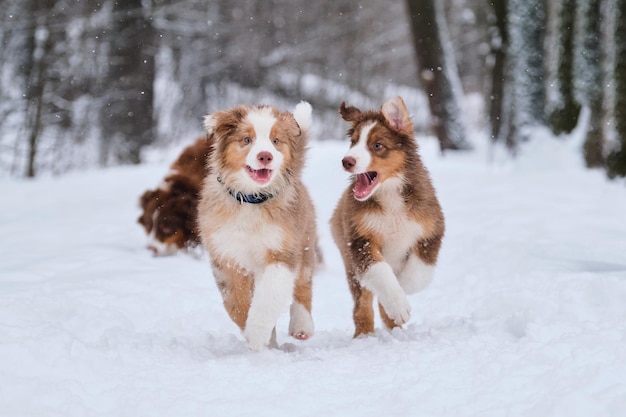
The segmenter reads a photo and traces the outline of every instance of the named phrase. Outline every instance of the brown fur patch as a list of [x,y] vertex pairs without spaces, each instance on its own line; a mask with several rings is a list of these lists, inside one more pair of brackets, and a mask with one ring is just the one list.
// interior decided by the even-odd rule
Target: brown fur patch
[[231,265],[225,264],[214,264],[214,267],[220,271],[221,278],[218,284],[223,298],[223,304],[229,316],[240,329],[244,329],[250,307],[254,286],[254,282],[251,276],[241,273],[241,271]]
[[313,283],[310,275],[307,271],[303,271],[299,275],[296,281],[295,286],[293,299],[300,304],[305,307],[308,312],[311,312],[312,308],[312,295]]
[[360,285],[357,280],[351,280],[352,284],[350,288],[352,291],[354,303],[353,315],[353,319],[355,327],[354,337],[357,337],[370,334],[374,332],[374,311],[372,306],[374,297],[371,291],[368,290]]
[[395,327],[399,327],[387,314],[383,307],[379,302],[378,304],[379,312],[382,320],[385,326],[389,329],[391,329]]

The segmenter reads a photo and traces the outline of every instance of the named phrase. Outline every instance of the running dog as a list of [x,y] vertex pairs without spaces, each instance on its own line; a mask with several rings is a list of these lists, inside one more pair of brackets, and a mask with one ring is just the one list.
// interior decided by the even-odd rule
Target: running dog
[[309,129],[312,123],[311,106],[302,101],[292,112],[280,111],[274,107],[243,105],[210,114],[203,119],[206,130],[216,143],[209,161],[209,170],[201,194],[198,213],[198,223],[202,241],[210,255],[213,273],[227,312],[241,330],[249,348],[255,352],[267,346],[277,347],[275,326],[279,315],[290,306],[289,332],[295,339],[306,340],[314,334],[314,328],[311,314],[312,278],[317,261],[317,238],[314,207],[308,192],[301,180]]
[[147,247],[157,256],[173,255],[179,251],[194,247],[200,243],[200,239],[197,229],[197,208],[201,186],[204,178],[208,172],[206,161],[212,147],[212,141],[206,137],[200,137],[192,144],[186,147],[170,167],[169,171],[157,188],[145,191],[138,201],[142,212],[137,222],[143,227],[148,237]]
[[362,111],[342,103],[340,107],[340,116],[352,125],[347,134],[351,141],[350,148],[342,161],[344,169],[352,175],[351,184],[341,197],[331,219],[331,232],[343,259],[349,285],[354,301],[353,318],[355,326],[354,338],[374,332],[373,298],[377,298],[381,317],[387,328],[400,327],[410,319],[410,306],[407,296],[425,288],[431,281],[444,233],[444,217],[429,175],[420,158],[411,120],[403,100],[397,97],[384,103],[379,111]]

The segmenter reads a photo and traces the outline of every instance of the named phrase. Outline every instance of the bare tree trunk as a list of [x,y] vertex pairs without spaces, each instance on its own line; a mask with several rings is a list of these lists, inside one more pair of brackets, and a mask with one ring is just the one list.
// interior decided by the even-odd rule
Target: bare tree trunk
[[52,8],[53,0],[45,0],[41,2],[35,0],[31,0],[29,5],[30,13],[29,21],[31,26],[32,36],[29,42],[29,61],[26,70],[28,74],[26,91],[27,105],[26,115],[28,134],[27,164],[25,176],[31,178],[36,176],[36,160],[39,137],[41,133],[46,79],[46,63],[51,47],[48,24],[48,11]]
[[607,173],[610,178],[626,176],[626,0],[616,0],[615,35],[615,63],[614,67],[615,87],[615,93],[614,116],[617,142],[614,148],[607,157]]
[[603,167],[606,163],[603,150],[605,141],[604,121],[605,115],[604,104],[605,96],[603,91],[604,75],[602,64],[604,58],[601,29],[602,21],[601,6],[602,0],[578,0],[578,8],[577,13],[580,20],[579,38],[576,44],[575,59],[575,70],[578,95],[578,100],[590,109],[589,124],[583,148],[585,162],[587,167]]
[[427,94],[435,132],[439,141],[441,150],[449,150],[470,149],[470,145],[466,140],[466,131],[462,120],[459,100],[462,93],[460,83],[447,33],[447,29],[441,4],[436,0],[407,0],[413,34],[413,40],[421,82]]
[[604,111],[603,110],[603,103],[602,98],[598,100],[593,100],[589,103],[590,115],[589,125],[585,141],[583,147],[583,152],[586,166],[589,168],[601,167],[605,166],[605,158],[603,152],[604,137],[603,122]]
[[550,10],[555,14],[548,17],[557,21],[556,33],[554,33],[555,53],[554,66],[548,70],[554,74],[554,93],[548,95],[547,112],[551,128],[555,134],[568,133],[574,129],[577,123],[580,110],[580,106],[574,99],[573,73],[574,49],[574,28],[576,12],[576,0],[563,0],[553,3]]
[[544,76],[543,59],[543,45],[545,22],[544,4],[542,0],[510,0],[507,17],[510,43],[507,55],[509,57],[507,81],[510,82],[512,111],[511,116],[510,128],[507,135],[507,144],[513,148],[527,139],[529,134],[528,129],[545,124],[545,89],[543,83]]
[[[154,32],[150,21],[144,17],[141,0],[113,1],[113,27],[111,31],[109,65],[104,86],[106,101],[101,116],[104,138],[102,162],[106,163],[106,159],[112,152],[121,162],[140,163],[140,150],[155,139],[153,113],[153,87],[155,72],[155,55]],[[112,150],[107,150],[112,144]]]
[[506,53],[509,42],[506,16],[507,10],[507,0],[495,1],[491,3],[493,9],[495,20],[495,26],[492,30],[493,36],[491,40],[491,46],[493,61],[493,65],[491,71],[491,82],[489,96],[487,101],[489,110],[489,115],[492,141],[496,142],[499,138],[503,122],[503,116],[506,58]]
[[38,84],[32,89],[34,94],[39,95],[32,98],[29,104],[29,128],[28,145],[27,164],[26,177],[33,178],[36,174],[36,166],[35,168],[38,143],[38,139],[41,132],[41,125],[43,102],[43,92],[45,84],[45,80],[42,74],[39,73],[36,81]]

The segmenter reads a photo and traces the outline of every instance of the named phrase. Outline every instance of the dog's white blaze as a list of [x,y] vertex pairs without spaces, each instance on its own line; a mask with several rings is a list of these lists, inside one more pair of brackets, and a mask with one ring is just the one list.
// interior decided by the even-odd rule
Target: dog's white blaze
[[156,237],[157,221],[159,210],[160,209],[156,209],[152,217],[152,222],[153,226],[150,232],[147,237],[147,248],[154,250],[156,256],[169,256],[174,254],[177,249],[176,245],[172,244],[167,244],[158,240]]
[[398,281],[390,265],[386,262],[377,262],[370,266],[370,268],[360,277],[360,281],[363,286],[374,293],[390,318],[400,325],[404,323],[409,319],[411,308],[405,293]]
[[243,333],[250,349],[256,351],[260,350],[270,342],[272,331],[280,314],[288,308],[290,302],[294,291],[295,275],[285,264],[271,264],[266,267],[263,273],[255,278],[254,291],[244,331]]
[[407,294],[413,294],[422,290],[429,285],[433,278],[434,272],[434,265],[429,265],[425,263],[416,255],[411,255],[407,261],[402,271],[398,275],[398,280],[400,285]]
[[364,126],[361,130],[357,143],[351,147],[346,156],[351,156],[356,160],[356,164],[352,172],[352,173],[357,174],[367,172],[368,168],[372,161],[372,158],[368,146],[368,137],[371,130],[375,126],[376,122],[372,122],[372,123]]
[[[265,255],[268,250],[278,250],[282,249],[283,235],[281,227],[268,222],[259,221],[258,214],[254,211],[257,207],[242,204],[236,213],[216,231],[210,237],[215,253],[223,258],[231,260],[248,272],[257,274],[261,272],[265,264]],[[261,240],[254,237],[262,237]]]
[[310,312],[301,304],[295,301],[294,301],[290,308],[290,315],[289,332],[292,336],[300,333],[304,334],[308,336],[312,336],[314,332],[314,326],[312,317]]
[[151,242],[152,240],[156,240],[157,219],[159,214],[160,210],[159,208],[156,208],[152,216],[152,228],[148,236],[148,241]]
[[[271,130],[277,119],[271,113],[270,109],[261,109],[248,114],[247,119],[252,125],[255,133],[255,140],[246,157],[246,164],[253,169],[269,168],[276,171],[282,164],[284,157],[275,147],[270,136]],[[272,162],[267,166],[262,166],[257,159],[257,155],[262,152],[269,152],[272,156]]]

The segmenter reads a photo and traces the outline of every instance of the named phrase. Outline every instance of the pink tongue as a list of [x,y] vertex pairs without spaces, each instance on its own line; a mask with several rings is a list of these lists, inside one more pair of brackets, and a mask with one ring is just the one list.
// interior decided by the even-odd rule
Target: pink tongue
[[263,183],[269,181],[269,180],[271,176],[271,170],[267,169],[260,169],[258,170],[252,170],[251,173],[254,180],[258,182]]
[[357,175],[357,179],[353,190],[354,194],[357,198],[364,198],[369,194],[370,190],[371,182],[367,174],[363,173]]

